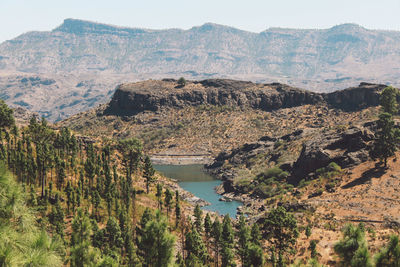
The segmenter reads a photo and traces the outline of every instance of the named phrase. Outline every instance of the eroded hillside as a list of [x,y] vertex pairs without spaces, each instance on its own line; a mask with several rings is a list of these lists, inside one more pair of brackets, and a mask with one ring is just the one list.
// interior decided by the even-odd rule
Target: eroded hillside
[[249,142],[253,142],[266,135],[276,137],[288,134],[298,129],[317,129],[341,127],[359,121],[364,121],[374,116],[373,111],[367,108],[378,105],[378,93],[386,86],[362,83],[360,86],[329,94],[320,94],[306,91],[281,84],[260,84],[230,80],[216,80],[190,81],[183,87],[178,85],[177,81],[169,79],[161,81],[152,80],[119,86],[109,104],[77,115],[65,120],[61,124],[86,134],[97,136],[122,138],[135,136],[144,141],[147,150],[151,153],[167,152],[182,153],[208,153],[215,155],[225,150],[234,148]]

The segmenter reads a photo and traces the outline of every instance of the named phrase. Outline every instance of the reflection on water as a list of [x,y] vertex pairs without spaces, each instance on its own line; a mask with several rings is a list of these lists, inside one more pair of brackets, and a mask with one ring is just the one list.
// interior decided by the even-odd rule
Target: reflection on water
[[204,209],[217,212],[222,215],[228,214],[232,217],[236,217],[237,207],[242,204],[237,201],[227,202],[219,201],[221,196],[216,193],[214,188],[222,183],[203,171],[203,165],[154,165],[154,168],[168,177],[178,180],[179,185],[184,189],[192,193],[196,196],[209,202],[211,205],[202,208]]

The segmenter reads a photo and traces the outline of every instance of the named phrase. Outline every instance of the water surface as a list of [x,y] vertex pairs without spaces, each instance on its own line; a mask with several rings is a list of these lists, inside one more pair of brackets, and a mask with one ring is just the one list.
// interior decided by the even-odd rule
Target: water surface
[[192,193],[196,196],[210,203],[211,205],[201,208],[206,210],[215,211],[222,215],[229,214],[233,219],[236,215],[237,211],[237,207],[241,205],[241,203],[237,201],[227,202],[219,201],[221,196],[216,193],[214,188],[222,183],[221,181],[204,172],[203,166],[197,164],[195,165],[154,165],[154,168],[169,178],[176,179],[182,188]]

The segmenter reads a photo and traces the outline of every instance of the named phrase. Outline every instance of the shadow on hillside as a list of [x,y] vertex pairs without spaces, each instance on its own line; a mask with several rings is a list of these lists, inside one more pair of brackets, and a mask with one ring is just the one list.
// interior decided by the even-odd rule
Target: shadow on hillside
[[376,166],[375,168],[368,170],[362,173],[361,177],[354,180],[342,186],[343,189],[347,189],[358,185],[363,184],[367,182],[373,178],[380,178],[385,172],[385,168],[379,167]]

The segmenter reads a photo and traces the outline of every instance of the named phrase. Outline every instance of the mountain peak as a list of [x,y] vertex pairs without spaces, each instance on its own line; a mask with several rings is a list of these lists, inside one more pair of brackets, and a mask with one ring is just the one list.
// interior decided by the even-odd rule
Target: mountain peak
[[334,26],[329,29],[329,31],[333,31],[342,32],[344,31],[349,32],[359,31],[366,30],[365,28],[357,24],[353,23],[344,23],[346,24],[341,24]]
[[212,31],[225,30],[236,31],[240,32],[243,31],[236,28],[220,24],[213,23],[211,22],[207,22],[200,26],[195,26],[190,29],[193,30],[201,32],[207,32]]
[[87,33],[100,34],[105,34],[126,35],[133,35],[146,32],[148,30],[115,26],[113,25],[105,24],[89,21],[77,19],[67,18],[61,25],[53,30],[54,31],[64,32],[76,34],[83,34]]

